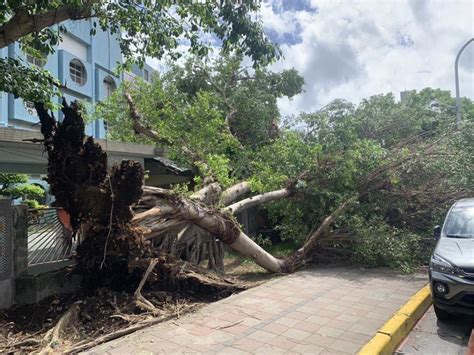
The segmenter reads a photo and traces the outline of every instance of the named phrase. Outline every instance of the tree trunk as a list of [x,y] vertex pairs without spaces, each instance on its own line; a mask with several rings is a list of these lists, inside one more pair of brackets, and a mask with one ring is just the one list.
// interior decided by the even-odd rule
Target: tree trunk
[[152,221],[185,220],[198,226],[242,254],[252,259],[259,265],[271,272],[280,272],[283,261],[274,257],[263,249],[244,233],[241,230],[237,223],[224,213],[195,203],[190,200],[174,195],[169,191],[160,188],[144,187],[147,197],[146,203],[149,210],[145,212],[137,214],[131,222],[138,226],[148,223]]
[[252,240],[246,234],[241,231],[238,238],[232,243],[228,245],[233,249],[237,251],[244,256],[250,257],[256,263],[262,267],[266,270],[272,273],[279,273],[284,271],[282,267],[286,264],[284,260],[278,259],[266,251]]

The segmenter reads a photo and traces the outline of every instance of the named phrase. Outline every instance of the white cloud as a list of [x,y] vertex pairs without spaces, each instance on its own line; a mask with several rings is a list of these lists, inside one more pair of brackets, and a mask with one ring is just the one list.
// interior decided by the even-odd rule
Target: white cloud
[[[430,87],[454,91],[454,61],[457,52],[466,41],[474,36],[474,3],[470,1],[426,1],[422,0],[388,1],[312,1],[312,5],[317,11],[300,10],[293,8],[288,11],[275,10],[269,3],[263,3],[262,18],[265,28],[281,40],[286,33],[299,40],[281,44],[285,58],[274,65],[276,69],[295,67],[305,78],[305,92],[292,101],[280,100],[280,106],[283,114],[290,114],[317,109],[336,98],[343,98],[355,102],[375,94],[393,92],[396,96],[405,89],[419,89]],[[462,55],[460,63],[461,95],[474,99],[474,43]]]

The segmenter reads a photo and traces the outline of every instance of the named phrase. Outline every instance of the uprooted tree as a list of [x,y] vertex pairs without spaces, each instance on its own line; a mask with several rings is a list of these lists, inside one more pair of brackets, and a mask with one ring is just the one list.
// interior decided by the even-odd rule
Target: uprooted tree
[[[172,66],[170,72],[151,86],[125,87],[136,106],[135,113],[120,90],[104,109],[113,139],[142,140],[168,146],[172,159],[194,166],[196,173],[196,185],[205,190],[185,196],[165,191],[147,190],[149,204],[136,207],[136,213],[148,212],[152,200],[166,201],[171,207],[188,204],[214,221],[221,220],[225,229],[237,227],[231,215],[248,206],[269,201],[268,213],[278,225],[281,238],[294,239],[302,245],[307,236],[325,235],[330,253],[343,253],[357,244],[350,238],[327,238],[330,233],[322,233],[334,220],[334,213],[354,206],[343,201],[359,198],[353,218],[342,215],[334,229],[346,236],[354,233],[362,240],[372,232],[358,228],[375,223],[381,226],[380,231],[398,230],[402,236],[406,229],[417,234],[422,232],[440,209],[452,199],[472,191],[472,177],[463,170],[472,171],[472,140],[467,137],[472,119],[472,103],[467,100],[462,105],[467,128],[455,134],[450,128],[453,101],[449,94],[433,90],[425,90],[414,96],[408,105],[395,103],[392,96],[377,96],[364,101],[359,107],[337,100],[320,111],[298,117],[307,130],[295,130],[281,125],[276,100],[282,97],[291,97],[300,92],[302,80],[292,69],[276,74],[262,69],[254,71],[240,66],[242,55],[250,56],[256,65],[270,63],[280,52],[267,41],[260,23],[253,21],[253,14],[259,9],[259,2],[247,1],[240,5],[224,1],[218,9],[212,4],[171,3],[158,1],[138,6],[134,2],[72,1],[17,1],[3,5],[0,21],[1,47],[19,40],[24,51],[39,58],[53,52],[67,26],[47,27],[68,20],[92,19],[91,36],[101,29],[115,34],[128,61],[143,63],[146,56],[161,58],[168,54],[175,59],[179,54],[178,40],[190,40],[189,51],[203,58],[211,45],[199,39],[201,33],[215,33],[222,41],[225,53],[238,52],[239,56],[220,59],[213,66],[193,58],[184,67]],[[116,201],[134,203],[141,192],[139,188],[128,196],[120,196],[119,178],[129,176],[138,181],[141,175],[137,165],[123,163],[108,173],[103,152],[89,139],[80,143],[81,120],[65,108],[72,124],[55,123],[43,109],[43,129],[50,158],[50,182],[57,185],[52,192],[63,195],[57,199],[70,211],[76,230],[92,248],[80,250],[80,264],[87,270],[107,271],[107,265],[127,267],[156,248],[173,251],[178,237],[188,247],[186,259],[200,261],[204,249],[197,239],[207,243],[207,254],[212,267],[221,268],[217,255],[222,255],[222,248],[215,245],[209,231],[185,220],[196,215],[189,212],[177,218],[141,215],[143,228],[137,231],[128,206],[116,205]],[[4,73],[3,90],[31,101],[50,101],[52,84],[59,85],[47,72],[38,68],[24,66],[18,59],[0,60],[0,71]],[[428,160],[422,153],[435,140],[441,140]],[[383,166],[386,170],[373,178],[378,182],[364,183],[365,179]],[[266,257],[276,270],[281,262],[252,247]],[[137,250],[128,245],[136,234]],[[79,172],[63,169],[66,163]],[[244,193],[231,200],[235,190]],[[430,106],[434,101],[440,104],[434,111]],[[405,161],[392,169],[393,161]],[[403,160],[405,154],[413,154],[412,159]],[[105,274],[89,271],[90,276]],[[117,217],[123,213],[124,218],[120,223]]]
[[[196,226],[217,238],[271,272],[289,272],[301,265],[306,255],[310,252],[315,240],[348,205],[355,197],[344,202],[308,239],[307,243],[291,258],[280,260],[267,253],[243,232],[231,214],[249,206],[289,196],[295,191],[295,183],[289,183],[285,188],[236,201],[250,191],[249,183],[241,182],[222,192],[218,183],[210,183],[188,198],[164,189],[142,186],[144,175],[143,169],[139,163],[125,160],[108,170],[106,154],[91,137],[85,138],[84,123],[77,105],[63,102],[64,121],[58,122],[38,103],[36,107],[41,123],[41,130],[44,136],[44,144],[48,153],[48,181],[59,205],[63,206],[70,214],[72,227],[75,233],[81,233],[82,241],[78,248],[79,267],[91,281],[103,278],[126,280],[123,275],[133,275],[134,271],[148,264],[149,259],[160,255],[153,250],[151,239]],[[134,215],[131,208],[138,203],[136,208],[144,211]],[[224,208],[217,208],[219,201],[227,204]]]
[[[199,92],[191,103],[184,103],[182,110],[174,106],[177,113],[172,121],[163,120],[173,103],[162,86],[145,87],[155,94],[142,97],[161,97],[155,104],[164,123],[152,128],[141,114],[128,90],[117,93],[126,109],[116,105],[117,109],[129,115],[127,123],[137,132],[156,142],[166,142],[197,168],[199,189],[188,195],[171,190],[143,186],[143,170],[139,164],[127,161],[117,164],[108,172],[105,154],[93,140],[84,136],[84,122],[77,108],[64,103],[64,120],[60,124],[39,105],[37,107],[49,159],[48,180],[59,203],[70,213],[73,227],[84,238],[78,250],[79,266],[90,280],[122,283],[128,278],[140,278],[143,272],[157,267],[162,278],[168,278],[176,264],[181,272],[187,267],[173,253],[173,246],[182,239],[192,242],[206,235],[208,261],[214,268],[223,251],[217,248],[216,238],[271,272],[292,272],[310,258],[327,236],[337,218],[355,205],[370,204],[383,205],[373,199],[385,193],[398,193],[397,181],[408,178],[416,168],[419,180],[404,184],[405,193],[445,203],[472,190],[472,176],[468,174],[461,178],[466,166],[472,165],[472,130],[455,131],[448,125],[439,129],[430,127],[404,135],[383,147],[373,136],[385,134],[373,127],[370,131],[356,115],[349,116],[350,108],[347,104],[335,103],[331,116],[324,111],[303,117],[313,130],[308,134],[287,130],[259,146],[251,145],[258,159],[252,168],[260,168],[258,182],[253,175],[246,181],[232,179],[232,164],[216,165],[215,160],[229,162],[218,151],[222,146],[192,140],[212,127],[218,139],[223,136],[228,138],[239,153],[245,155],[247,142],[235,142],[236,135],[228,120],[215,109],[209,96]],[[233,214],[251,206],[270,202],[308,199],[317,189],[327,192],[342,189],[329,211],[310,231],[299,249],[288,258],[278,259],[269,254],[242,231]],[[206,279],[197,275],[203,269],[182,272],[183,280],[192,275],[196,283],[216,284],[220,278]],[[279,188],[258,191],[258,183],[272,175]],[[167,122],[181,133],[174,136],[159,134]],[[203,253],[198,243],[189,253]],[[440,189],[457,189],[449,194],[440,194]],[[186,131],[176,124],[191,123]],[[201,260],[187,255],[191,261]],[[337,241],[332,245],[336,247],[343,241]],[[294,173],[294,177],[288,178],[288,172]]]
[[[92,138],[85,136],[83,119],[76,105],[63,104],[64,121],[58,122],[40,104],[36,104],[48,158],[48,180],[59,203],[69,211],[74,232],[82,239],[78,252],[78,266],[89,286],[109,285],[118,289],[135,290],[136,305],[148,314],[157,315],[156,307],[140,294],[145,284],[152,288],[162,282],[174,283],[183,289],[225,294],[238,290],[240,286],[183,260],[190,256],[174,253],[172,245],[185,236],[196,239],[203,233],[211,236],[207,252],[213,248],[217,237],[273,272],[292,272],[307,260],[339,253],[345,257],[356,254],[382,265],[381,255],[396,251],[399,244],[414,245],[407,243],[405,231],[426,230],[438,210],[454,199],[473,193],[473,131],[472,114],[466,113],[462,131],[456,131],[449,123],[449,112],[434,112],[424,106],[434,97],[442,98],[445,93],[425,89],[414,97],[409,105],[395,103],[390,95],[370,98],[356,108],[345,102],[337,101],[319,111],[300,117],[306,125],[303,131],[282,127],[276,136],[267,140],[233,143],[240,155],[217,144],[223,136],[235,140],[237,130],[224,124],[226,115],[220,111],[224,107],[211,101],[212,95],[200,93],[181,106],[173,105],[173,99],[180,99],[171,89],[166,97],[159,83],[157,87],[146,86],[145,96],[139,86],[121,91],[108,103],[117,110],[118,122],[125,116],[124,126],[115,127],[117,122],[110,121],[112,132],[135,130],[150,139],[168,142],[171,153],[195,165],[197,189],[187,193],[182,188],[171,190],[142,186],[144,174],[141,165],[127,160],[108,168],[105,154]],[[267,253],[243,233],[232,214],[252,205],[264,203],[280,217],[281,235],[294,234],[301,247],[288,258],[278,259]],[[73,330],[78,306],[74,303],[55,326],[37,343],[46,352],[58,349],[59,335],[67,325]],[[90,343],[78,344],[68,350],[76,352],[163,319],[149,318],[119,331],[99,337]],[[160,123],[171,106],[178,114],[169,120],[170,127]],[[242,156],[248,157],[247,144],[254,154],[246,160],[248,169],[239,169]],[[117,314],[132,323],[132,315]],[[195,137],[209,137],[207,145]],[[180,123],[193,123],[183,129]],[[202,252],[201,248],[193,248],[192,252]],[[145,110],[150,101],[155,105]],[[197,228],[197,233],[186,233]]]
[[[296,129],[281,123],[276,101],[279,96],[291,97],[301,90],[301,78],[293,71],[274,73],[263,70],[252,71],[242,68],[238,57],[224,57],[213,63],[191,60],[182,67],[173,66],[171,71],[161,76],[156,76],[151,84],[142,82],[124,85],[99,107],[99,116],[107,120],[111,139],[152,143],[167,147],[170,158],[194,168],[196,184],[202,191],[186,196],[199,199],[214,210],[236,214],[249,207],[264,204],[282,239],[294,240],[300,246],[309,240],[317,242],[306,246],[305,258],[316,255],[322,259],[342,257],[369,266],[383,265],[406,269],[423,260],[420,240],[427,235],[436,216],[455,199],[469,194],[472,190],[472,176],[465,167],[472,166],[472,143],[469,139],[469,128],[472,123],[472,102],[466,99],[463,104],[466,129],[459,132],[453,131],[451,105],[453,100],[448,93],[438,90],[426,89],[412,96],[407,103],[396,103],[392,95],[379,95],[363,101],[358,107],[338,99],[317,112],[301,115],[292,123],[304,128]],[[195,225],[177,224],[175,220],[162,224],[154,215],[146,221],[155,221],[149,237],[165,251],[196,263],[208,256],[211,267],[222,253],[215,250],[215,236]],[[342,214],[334,228],[328,228],[337,214]],[[432,102],[439,102],[444,109],[432,109]],[[291,266],[289,261],[284,263],[284,269],[292,269],[300,260]],[[279,269],[279,264],[273,263],[273,269]],[[372,249],[368,244],[380,246]]]

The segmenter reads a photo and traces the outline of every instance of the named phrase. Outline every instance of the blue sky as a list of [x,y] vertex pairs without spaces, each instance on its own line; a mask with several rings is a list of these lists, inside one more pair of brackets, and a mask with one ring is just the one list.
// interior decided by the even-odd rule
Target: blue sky
[[[279,104],[283,114],[296,114],[301,111],[310,111],[318,109],[337,97],[358,103],[362,98],[381,93],[393,92],[398,96],[400,91],[407,89],[421,89],[428,86],[454,91],[454,59],[459,48],[474,35],[474,2],[469,0],[408,0],[386,1],[362,0],[352,1],[280,0],[262,1],[260,17],[270,38],[281,46],[285,57],[273,66],[275,70],[295,67],[305,79],[305,92],[291,101],[281,100]],[[474,44],[463,53],[460,63],[461,94],[474,100]]]

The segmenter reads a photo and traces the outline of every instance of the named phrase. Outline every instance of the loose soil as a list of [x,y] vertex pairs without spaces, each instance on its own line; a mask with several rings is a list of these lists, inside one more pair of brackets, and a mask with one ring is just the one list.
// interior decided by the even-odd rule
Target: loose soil
[[[64,314],[73,306],[77,311],[74,320],[62,333],[59,341],[49,344],[49,351],[65,353],[79,344],[86,344],[102,336],[116,332],[160,318],[167,320],[171,317],[177,318],[186,313],[195,311],[204,305],[222,298],[220,294],[199,294],[183,291],[177,292],[144,290],[141,294],[157,308],[153,313],[145,311],[136,305],[133,293],[114,291],[107,288],[95,289],[92,294],[78,293],[71,295],[54,296],[44,300],[37,304],[18,307],[0,313],[0,353],[4,354],[40,352],[49,343],[48,338],[52,330]],[[262,268],[245,259],[230,255],[225,260],[227,275],[244,289],[256,286],[277,276],[270,274]]]

